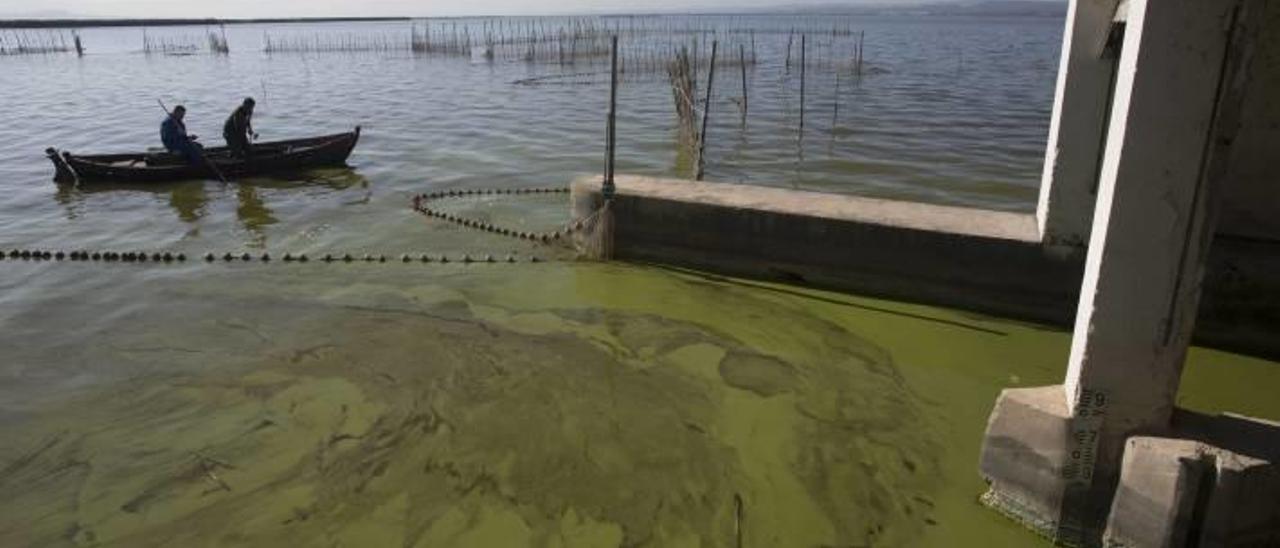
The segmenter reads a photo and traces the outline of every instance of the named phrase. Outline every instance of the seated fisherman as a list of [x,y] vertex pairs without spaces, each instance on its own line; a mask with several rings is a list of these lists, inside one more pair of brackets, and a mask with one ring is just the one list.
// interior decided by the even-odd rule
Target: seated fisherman
[[228,147],[233,154],[243,157],[248,157],[250,150],[250,137],[257,138],[257,134],[253,131],[252,119],[255,103],[253,98],[246,98],[241,105],[229,116],[224,125],[223,135]]
[[200,159],[201,145],[196,142],[197,136],[188,134],[183,120],[186,110],[184,106],[178,104],[162,123],[160,131],[162,143],[168,152],[183,156],[190,163],[197,163]]

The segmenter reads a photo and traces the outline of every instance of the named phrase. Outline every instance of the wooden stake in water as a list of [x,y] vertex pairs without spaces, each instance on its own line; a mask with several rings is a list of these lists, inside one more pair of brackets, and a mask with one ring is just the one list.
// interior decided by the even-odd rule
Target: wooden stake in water
[[701,128],[699,135],[699,144],[697,170],[695,180],[701,181],[703,179],[705,164],[705,151],[706,145],[709,114],[712,100],[712,90],[718,45],[718,41],[713,40],[710,62],[709,66],[708,83],[706,93],[706,99],[703,110],[703,116]]
[[834,137],[835,132],[838,122],[839,105],[840,95],[840,70],[835,70],[835,90],[833,102],[832,136]]
[[740,44],[740,59],[741,69],[742,89],[743,93],[742,100],[742,113],[744,124],[746,119],[748,108],[748,94],[746,68],[745,46]]
[[801,136],[803,135],[804,123],[805,94],[806,64],[806,35],[802,34],[801,37],[800,60],[800,99],[799,122],[799,128]]

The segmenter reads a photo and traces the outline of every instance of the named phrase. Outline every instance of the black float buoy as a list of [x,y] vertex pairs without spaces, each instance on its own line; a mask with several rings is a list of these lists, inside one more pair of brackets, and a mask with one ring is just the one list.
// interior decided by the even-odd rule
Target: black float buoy
[[234,258],[229,252],[224,254],[223,259],[224,261],[229,262],[235,259]]
[[535,256],[533,257],[531,257],[530,262],[534,263],[538,263],[542,261],[537,257]]
[[402,263],[408,263],[412,261],[411,257],[407,254],[402,254],[401,259]]
[[292,262],[294,259],[292,255],[290,253],[286,253],[283,258],[283,261],[288,262]]
[[241,261],[248,262],[252,260],[252,256],[250,254],[246,252],[247,253],[242,253],[241,257]]
[[348,262],[349,263],[353,261],[353,257],[349,254],[344,254],[343,259],[344,262]]
[[55,260],[62,261],[65,257],[64,253],[61,251],[57,251],[54,255]]
[[261,261],[264,262],[270,262],[271,258],[269,254],[265,252],[261,255]]
[[515,257],[511,255],[507,255],[506,260],[507,263],[515,263],[516,261]]
[[102,255],[98,252],[94,252],[91,256],[91,260],[94,261],[98,261],[102,259]]
[[423,253],[421,257],[421,262],[425,263],[429,263],[433,261],[432,260],[431,257],[427,254]]
[[493,256],[491,255],[486,255],[485,258],[485,262],[489,263],[493,263],[496,262]]
[[204,258],[205,258],[206,262],[212,262],[216,259],[213,253],[211,252],[210,252],[206,254]]
[[308,262],[308,258],[306,254],[300,254],[297,258],[298,261],[304,263]]
[[442,255],[440,258],[440,262],[443,263],[448,263],[449,261],[447,255]]
[[171,262],[174,260],[174,256],[169,252],[165,252],[162,257],[163,261],[167,263]]

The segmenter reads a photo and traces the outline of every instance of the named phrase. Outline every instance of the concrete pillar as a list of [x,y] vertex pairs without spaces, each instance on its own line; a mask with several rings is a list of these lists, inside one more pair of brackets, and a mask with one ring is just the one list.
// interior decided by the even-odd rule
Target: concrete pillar
[[1182,0],[1130,0],[1118,67],[1070,359],[1064,386],[1004,391],[989,421],[979,469],[992,484],[984,502],[1071,546],[1098,543],[1119,473],[1124,444],[1130,435],[1168,431],[1184,359],[1198,306],[1205,259],[1214,230],[1215,211],[1244,88],[1244,58],[1249,49],[1237,24],[1237,8],[1256,0],[1226,1]]
[[[1140,430],[1163,428],[1171,415],[1198,304],[1205,257],[1214,229],[1214,217],[1228,143],[1234,133],[1243,84],[1232,67],[1239,65],[1239,50],[1227,56],[1238,2],[1190,0],[1134,0],[1130,3],[1097,202],[1065,386],[1069,412],[1081,421],[1083,429],[1100,434],[1097,465],[1110,471],[1118,465],[1124,435]],[[1081,462],[1080,470],[1086,480],[1094,463]]]
[[1041,185],[1037,215],[1041,236],[1046,243],[1082,246],[1088,241],[1096,197],[1096,188],[1102,149],[1105,140],[1112,85],[1117,61],[1114,48],[1108,48],[1119,0],[1071,0],[1064,30],[1061,59]]
[[1099,179],[1099,191],[1064,391],[1072,424],[1064,479],[1068,482],[1062,517],[1069,530],[1075,522],[1087,529],[1107,511],[1127,437],[1136,433],[1165,431],[1169,424],[1198,305],[1205,258],[1212,238],[1229,142],[1238,123],[1236,118],[1244,87],[1238,70],[1243,48],[1231,47],[1239,2],[1188,0],[1132,0],[1116,83],[1108,138]]

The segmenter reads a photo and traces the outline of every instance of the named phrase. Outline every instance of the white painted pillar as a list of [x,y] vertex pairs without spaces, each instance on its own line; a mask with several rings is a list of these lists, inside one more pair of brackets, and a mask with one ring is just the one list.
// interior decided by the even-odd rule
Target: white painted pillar
[[1226,157],[1226,144],[1233,135],[1243,86],[1240,55],[1248,49],[1229,45],[1230,40],[1242,40],[1234,19],[1239,2],[1219,0],[1131,0],[1120,62],[1110,126],[1065,388],[1079,443],[1081,483],[1092,483],[1093,474],[1114,475],[1126,436],[1136,431],[1164,429],[1171,415],[1197,308],[1204,260],[1214,227],[1214,212]]
[[1071,0],[1064,29],[1061,59],[1041,185],[1037,215],[1042,241],[1053,244],[1082,245],[1088,241],[1096,197],[1095,191],[1101,153],[1106,134],[1107,113],[1116,58],[1105,51],[1119,0]]

